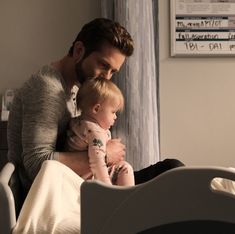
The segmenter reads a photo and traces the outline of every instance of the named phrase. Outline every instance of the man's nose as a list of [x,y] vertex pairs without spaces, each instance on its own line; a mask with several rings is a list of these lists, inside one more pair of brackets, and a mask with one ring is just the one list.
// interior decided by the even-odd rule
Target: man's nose
[[112,75],[111,71],[104,71],[106,72],[102,72],[101,77],[105,79],[110,80],[112,76]]

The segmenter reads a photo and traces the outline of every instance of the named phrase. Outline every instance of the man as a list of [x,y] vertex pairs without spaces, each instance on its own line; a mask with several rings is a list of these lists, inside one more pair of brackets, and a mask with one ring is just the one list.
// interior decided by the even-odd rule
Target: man
[[[118,23],[107,19],[100,18],[92,21],[84,26],[78,35],[68,53],[65,57],[42,68],[28,80],[16,94],[9,117],[8,126],[8,140],[9,148],[8,157],[18,168],[20,179],[26,194],[29,189],[40,168],[44,160],[57,160],[66,165],[79,175],[89,172],[87,152],[63,152],[63,142],[68,122],[70,118],[78,114],[75,103],[76,87],[78,87],[87,79],[91,79],[99,76],[105,79],[111,79],[112,75],[119,71],[127,56],[131,56],[134,50],[133,41],[127,30]],[[136,183],[140,183],[150,179],[162,172],[171,168],[183,165],[177,160],[167,160],[135,173],[135,177]],[[114,163],[124,159],[125,153],[125,146],[121,143],[120,139],[114,139],[109,141],[107,148],[107,162]]]

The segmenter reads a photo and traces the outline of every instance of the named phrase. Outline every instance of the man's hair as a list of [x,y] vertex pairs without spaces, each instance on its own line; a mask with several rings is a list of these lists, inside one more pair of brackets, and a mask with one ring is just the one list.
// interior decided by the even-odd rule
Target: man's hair
[[74,47],[74,45],[77,41],[81,41],[85,48],[85,57],[91,53],[99,50],[104,43],[108,43],[114,47],[120,50],[121,53],[127,57],[132,55],[134,49],[133,40],[127,30],[117,22],[115,22],[109,19],[103,18],[98,18],[84,25],[81,30],[78,34],[70,49],[67,55],[72,56]]
[[97,104],[101,104],[106,101],[109,101],[111,104],[115,102],[119,104],[119,106],[118,110],[122,110],[124,106],[124,98],[122,93],[120,89],[110,80],[105,79],[100,77],[96,78],[85,81],[79,89],[76,99],[78,109],[82,111],[87,110]]

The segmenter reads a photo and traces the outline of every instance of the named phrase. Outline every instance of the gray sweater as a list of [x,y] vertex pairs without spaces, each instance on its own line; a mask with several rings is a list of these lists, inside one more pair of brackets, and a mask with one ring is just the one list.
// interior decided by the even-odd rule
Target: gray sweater
[[14,99],[8,122],[8,159],[14,163],[18,167],[21,181],[25,189],[28,190],[31,184],[41,167],[43,161],[48,160],[58,160],[59,154],[58,152],[62,150],[63,141],[68,123],[71,117],[75,116],[76,109],[72,98],[75,98],[67,88],[65,82],[62,77],[56,70],[49,66],[44,66],[25,83],[17,92]]

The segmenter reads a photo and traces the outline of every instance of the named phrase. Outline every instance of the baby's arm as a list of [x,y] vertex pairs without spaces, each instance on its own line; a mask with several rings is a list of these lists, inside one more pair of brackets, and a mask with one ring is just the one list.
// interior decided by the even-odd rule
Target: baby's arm
[[112,184],[108,173],[108,167],[107,167],[105,158],[106,154],[106,143],[110,136],[104,131],[105,132],[97,131],[92,131],[89,135],[89,141],[88,152],[90,168],[95,178],[107,184]]

